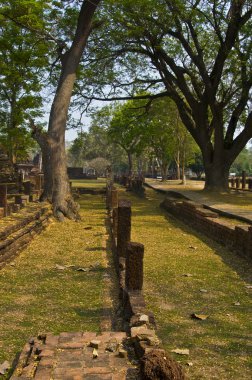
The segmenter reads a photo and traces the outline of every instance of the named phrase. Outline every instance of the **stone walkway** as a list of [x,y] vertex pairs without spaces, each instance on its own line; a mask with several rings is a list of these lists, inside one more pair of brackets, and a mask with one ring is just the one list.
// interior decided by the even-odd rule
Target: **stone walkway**
[[215,202],[202,193],[198,191],[194,191],[186,189],[177,189],[179,188],[174,189],[161,182],[153,183],[147,182],[148,186],[156,190],[160,190],[164,192],[169,192],[170,194],[174,193],[174,195],[179,194],[188,199],[193,201],[204,205],[212,211],[221,213],[225,216],[230,217],[234,217],[250,224],[252,224],[252,193],[247,193],[239,194],[239,196],[244,196],[248,197],[248,204],[251,203],[251,209],[243,209],[238,205],[234,205],[226,203]]
[[125,332],[105,332],[98,335],[92,332],[82,333],[77,333],[61,333],[58,337],[51,334],[42,335],[37,338],[32,338],[25,346],[22,352],[17,366],[10,380],[26,380],[30,379],[41,380],[111,380],[139,379],[138,373],[137,362],[134,357],[134,350],[128,343]]

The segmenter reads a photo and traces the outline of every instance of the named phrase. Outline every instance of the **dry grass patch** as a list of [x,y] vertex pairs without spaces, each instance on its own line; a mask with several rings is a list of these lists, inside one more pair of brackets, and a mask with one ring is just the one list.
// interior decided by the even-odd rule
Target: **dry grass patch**
[[104,178],[98,178],[97,180],[93,179],[88,180],[90,179],[78,180],[80,179],[75,180],[71,180],[72,184],[73,187],[77,187],[92,188],[98,189],[102,188],[106,186],[106,179]]
[[248,192],[238,191],[233,190],[228,193],[210,192],[203,189],[204,185],[204,181],[196,181],[188,180],[186,185],[182,185],[180,181],[176,180],[172,180],[163,182],[157,180],[149,179],[148,178],[147,183],[156,187],[156,188],[163,189],[167,191],[171,190],[181,192],[185,195],[188,195],[188,197],[194,199],[193,194],[197,198],[200,203],[206,203],[212,206],[217,206],[228,209],[231,205],[238,211],[239,209],[250,210],[252,211],[252,192]]
[[[52,220],[51,225],[41,235],[37,236],[25,250],[10,264],[0,271],[0,286],[1,290],[0,309],[0,364],[5,360],[12,361],[15,355],[23,346],[30,336],[36,335],[40,332],[49,332],[58,333],[64,331],[99,331],[103,301],[102,297],[103,283],[103,278],[106,268],[106,254],[102,244],[105,233],[104,223],[105,211],[103,198],[99,196],[84,195],[81,199],[81,208],[82,222],[66,221],[62,224]],[[77,268],[86,268],[93,266],[89,272],[78,271]],[[92,229],[84,229],[89,226]],[[66,267],[71,265],[75,267]]]
[[[174,354],[179,361],[185,366],[191,380],[202,379],[241,380],[250,379],[251,371],[251,322],[250,317],[252,309],[251,296],[251,290],[246,287],[252,280],[251,264],[186,226],[175,219],[159,208],[159,204],[163,200],[163,196],[148,189],[146,191],[147,199],[139,198],[122,190],[120,197],[132,199],[133,209],[132,232],[132,240],[144,243],[145,247],[145,263],[144,289],[148,306],[155,314],[158,325],[158,333],[168,351],[178,348],[186,348],[190,350],[190,356],[181,356]],[[191,319],[192,312],[209,316],[206,320]],[[185,364],[192,363],[192,367]]]

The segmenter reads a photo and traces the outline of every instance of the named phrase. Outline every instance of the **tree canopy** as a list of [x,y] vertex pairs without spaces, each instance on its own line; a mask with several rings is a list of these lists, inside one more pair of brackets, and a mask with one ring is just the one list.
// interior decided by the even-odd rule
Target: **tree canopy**
[[[252,119],[250,91],[252,82],[251,65],[251,53],[252,43],[250,38],[252,7],[250,1],[203,1],[135,0],[120,1],[109,0],[104,2],[100,14],[104,25],[93,37],[89,45],[90,50],[85,63],[92,82],[92,89],[88,89],[87,84],[81,91],[84,98],[104,98],[104,86],[106,85],[105,97],[117,97],[122,95],[122,89],[127,96],[133,96],[139,89],[151,91],[150,97],[169,95],[177,105],[181,119],[201,150],[206,173],[206,188],[227,188],[227,179],[230,166],[252,136]],[[102,72],[102,78],[90,76],[94,69]],[[94,82],[97,87],[94,92]]]

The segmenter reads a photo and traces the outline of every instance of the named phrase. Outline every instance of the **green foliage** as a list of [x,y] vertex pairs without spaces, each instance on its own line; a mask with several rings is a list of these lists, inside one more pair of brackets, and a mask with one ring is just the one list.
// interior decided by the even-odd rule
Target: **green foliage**
[[[93,96],[97,98],[108,96],[117,97],[144,92],[157,95],[166,93],[176,103],[182,121],[201,149],[204,161],[209,173],[224,167],[229,168],[231,164],[252,137],[250,97],[252,81],[251,73],[252,41],[251,43],[252,12],[251,1],[200,1],[128,0],[107,0],[100,10],[100,16],[103,21],[102,27],[96,31],[90,41],[89,53],[86,57],[85,65],[89,67],[89,74],[82,89],[82,96],[88,98]],[[90,87],[92,87],[92,95],[90,96]],[[102,77],[97,74],[102,73]]]
[[252,172],[252,150],[251,148],[249,149],[243,149],[243,150],[239,155],[232,165],[230,171],[231,172],[236,173],[236,175],[241,175],[243,170],[244,171],[251,176]]
[[108,135],[111,141],[116,143],[122,147],[127,154],[134,154],[139,155],[143,150],[146,145],[146,135],[145,131],[146,125],[146,114],[145,109],[146,101],[129,101],[127,102],[116,106],[113,115],[108,131]]
[[46,55],[48,51],[48,45],[41,37],[37,37],[28,27],[35,29],[44,27],[43,16],[45,2],[37,1],[11,1],[2,3],[0,13],[5,15],[0,18],[0,68],[1,72],[0,93],[0,142],[6,149],[12,161],[25,158],[31,146],[34,145],[31,141],[27,127],[27,119],[28,115],[34,117],[42,115],[42,98],[41,93],[43,82],[43,76],[48,65],[48,58]]

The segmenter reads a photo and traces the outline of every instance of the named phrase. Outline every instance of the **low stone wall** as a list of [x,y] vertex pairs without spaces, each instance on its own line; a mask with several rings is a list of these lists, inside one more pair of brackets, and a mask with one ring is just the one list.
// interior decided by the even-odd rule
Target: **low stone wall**
[[107,187],[107,206],[109,214],[110,222],[112,245],[112,249],[114,256],[115,267],[118,275],[120,294],[123,310],[123,317],[137,353],[140,358],[150,351],[154,350],[165,352],[160,347],[160,342],[157,337],[155,331],[156,325],[153,313],[147,309],[143,292],[143,270],[144,246],[140,243],[135,243],[130,241],[131,237],[131,203],[127,200],[118,200],[118,193],[111,183]]
[[50,216],[52,215],[51,207],[46,204],[34,204],[22,210],[18,213],[9,217],[4,218],[1,223],[0,228],[0,269],[9,262],[30,242],[34,235],[38,234],[48,225]]
[[67,169],[68,177],[71,179],[97,179],[97,176],[92,174],[93,175],[89,174],[83,173],[83,168],[81,167],[68,167]]
[[252,225],[237,225],[229,224],[228,221],[221,219],[218,214],[207,209],[202,205],[192,201],[176,199],[168,197],[161,203],[161,206],[177,218],[188,224],[200,232],[221,244],[233,250],[242,256],[252,259]]

